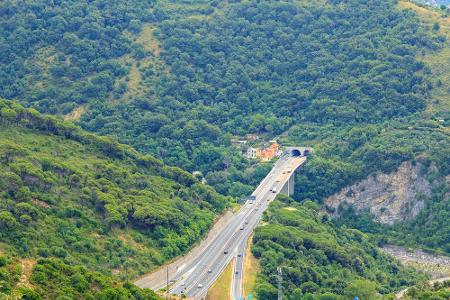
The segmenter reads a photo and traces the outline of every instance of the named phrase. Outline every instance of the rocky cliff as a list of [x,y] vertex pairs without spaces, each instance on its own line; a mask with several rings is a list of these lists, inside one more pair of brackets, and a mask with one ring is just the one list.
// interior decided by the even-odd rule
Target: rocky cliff
[[373,216],[374,220],[383,223],[392,224],[398,221],[414,218],[425,205],[431,194],[432,185],[422,173],[423,165],[419,163],[404,162],[397,171],[390,174],[380,173],[369,177],[361,182],[345,188],[338,193],[327,198],[325,202],[327,209],[332,216],[336,217],[343,208],[353,205],[357,213],[367,211]]

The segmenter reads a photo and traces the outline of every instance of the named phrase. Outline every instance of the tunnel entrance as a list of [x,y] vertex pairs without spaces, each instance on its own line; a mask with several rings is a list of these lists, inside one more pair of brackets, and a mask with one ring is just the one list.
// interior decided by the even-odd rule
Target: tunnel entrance
[[293,149],[291,152],[291,155],[295,157],[297,156],[301,156],[301,151],[297,149]]

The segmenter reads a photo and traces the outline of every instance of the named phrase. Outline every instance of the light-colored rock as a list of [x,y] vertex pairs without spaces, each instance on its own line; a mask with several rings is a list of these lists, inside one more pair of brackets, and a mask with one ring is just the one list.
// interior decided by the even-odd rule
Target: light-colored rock
[[333,217],[338,216],[341,208],[353,205],[357,213],[367,211],[372,215],[375,221],[388,224],[392,224],[398,221],[410,219],[416,216],[425,205],[431,194],[432,185],[421,172],[422,165],[419,163],[403,162],[397,171],[389,174],[379,173],[351,186],[345,188],[338,193],[326,199],[325,204]]

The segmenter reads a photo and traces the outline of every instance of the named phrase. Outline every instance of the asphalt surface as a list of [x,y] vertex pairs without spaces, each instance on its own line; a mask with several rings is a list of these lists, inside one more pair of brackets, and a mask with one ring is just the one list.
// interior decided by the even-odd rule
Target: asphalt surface
[[[282,189],[282,188],[289,180],[294,171],[306,161],[306,157],[286,157],[281,159],[281,163],[279,166],[275,165],[272,171],[275,170],[273,177],[276,178],[272,186],[272,187],[276,186],[278,192],[274,193],[269,190],[265,195],[262,200],[264,204],[260,212],[260,217],[270,203]],[[243,283],[245,255],[248,239],[256,226],[258,225],[257,222],[248,235],[240,243],[238,247],[238,253],[236,260],[233,277],[231,293],[232,299],[236,300],[243,299],[242,287]],[[292,172],[286,172],[289,167]],[[269,187],[271,181],[269,179]]]
[[[185,295],[189,298],[197,299],[201,299],[205,298],[207,291],[220,275],[232,259],[236,257],[236,260],[231,291],[233,299],[240,299],[242,292],[242,278],[245,250],[248,239],[257,225],[264,211],[286,183],[295,170],[306,161],[306,157],[300,157],[284,156],[277,161],[272,169],[255,190],[252,195],[256,197],[255,201],[248,201],[241,207],[240,211],[229,220],[228,224],[210,243],[205,249],[190,261],[178,267],[175,273],[169,274],[170,288],[170,294]],[[158,284],[158,286],[148,286],[143,283],[140,287],[146,287],[154,290],[158,290],[165,287],[165,284]],[[276,192],[271,191],[276,186]],[[291,172],[287,171],[290,167]]]

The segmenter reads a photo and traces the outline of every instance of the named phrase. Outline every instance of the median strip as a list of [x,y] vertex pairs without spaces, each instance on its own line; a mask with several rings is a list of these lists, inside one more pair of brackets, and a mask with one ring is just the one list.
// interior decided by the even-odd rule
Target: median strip
[[231,286],[233,274],[235,259],[230,261],[230,262],[223,272],[207,292],[206,300],[231,300],[230,291],[231,293]]

